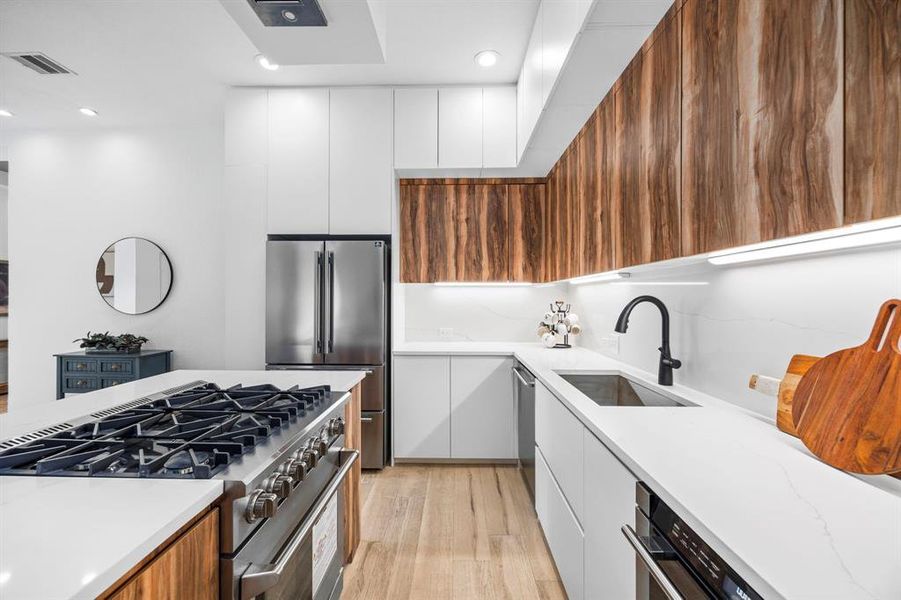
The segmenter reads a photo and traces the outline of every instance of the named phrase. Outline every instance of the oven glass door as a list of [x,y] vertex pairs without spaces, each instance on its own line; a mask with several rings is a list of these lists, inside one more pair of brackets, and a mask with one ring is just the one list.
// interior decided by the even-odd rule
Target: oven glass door
[[314,505],[308,516],[297,528],[292,536],[277,553],[270,563],[259,564],[253,561],[240,578],[239,587],[239,600],[338,600],[341,594],[344,550],[343,545],[344,528],[343,517],[343,480],[360,455],[355,451],[341,451],[343,456],[340,469]]

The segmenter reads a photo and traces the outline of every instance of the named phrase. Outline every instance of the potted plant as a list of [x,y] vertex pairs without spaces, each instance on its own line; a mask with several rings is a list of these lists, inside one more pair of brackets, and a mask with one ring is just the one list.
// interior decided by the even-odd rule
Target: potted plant
[[80,347],[85,349],[85,353],[134,353],[140,351],[143,344],[148,341],[148,338],[128,333],[119,335],[110,335],[109,332],[101,333],[92,333],[89,331],[85,337],[73,340],[75,342],[80,342]]

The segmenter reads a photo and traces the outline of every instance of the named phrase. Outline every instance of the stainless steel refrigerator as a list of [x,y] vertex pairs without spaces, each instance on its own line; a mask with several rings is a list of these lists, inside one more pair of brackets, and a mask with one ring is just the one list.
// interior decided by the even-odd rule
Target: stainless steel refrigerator
[[389,248],[387,239],[368,239],[332,237],[315,239],[308,236],[271,235],[267,242],[266,279],[266,361],[268,369],[365,369],[371,371],[362,384],[362,467],[381,468],[385,465],[388,436],[387,397],[388,324]]

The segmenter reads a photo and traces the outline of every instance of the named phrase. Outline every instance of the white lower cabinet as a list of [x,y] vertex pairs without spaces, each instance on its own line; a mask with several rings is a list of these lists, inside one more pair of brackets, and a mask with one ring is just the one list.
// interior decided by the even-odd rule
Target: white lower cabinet
[[621,527],[626,523],[634,526],[636,477],[591,433],[584,429],[584,485],[585,507],[583,521],[585,536],[585,597],[591,599],[601,599],[636,598],[635,553],[621,533]]
[[403,356],[394,358],[393,429],[394,451],[396,458],[450,458],[450,358],[446,356]]
[[[555,481],[553,476],[539,448],[536,454],[536,478],[535,487],[536,511],[569,600],[581,600],[585,598],[592,600],[604,598],[621,598],[618,596],[593,596],[584,594],[584,569],[585,565],[584,546],[584,534],[563,493]],[[596,566],[588,563],[592,569]]]
[[583,483],[583,424],[542,384],[536,381],[535,390],[536,420],[536,444],[540,449],[564,494],[568,500],[577,518],[582,519]]
[[451,364],[451,457],[473,459],[516,459],[514,388],[512,376],[513,359],[505,357],[452,356]]
[[516,458],[514,390],[512,376],[513,359],[507,357],[485,356],[399,356],[394,359],[393,411],[394,415],[394,457],[402,459],[467,459],[506,460]]

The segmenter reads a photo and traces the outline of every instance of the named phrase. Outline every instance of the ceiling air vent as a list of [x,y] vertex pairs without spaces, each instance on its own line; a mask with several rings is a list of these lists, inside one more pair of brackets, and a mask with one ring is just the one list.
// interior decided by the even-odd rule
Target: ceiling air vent
[[268,27],[314,27],[327,26],[327,20],[317,0],[247,0],[264,25]]
[[75,73],[54,60],[39,52],[33,52],[31,53],[3,53],[3,55],[41,74],[48,75],[71,74]]

